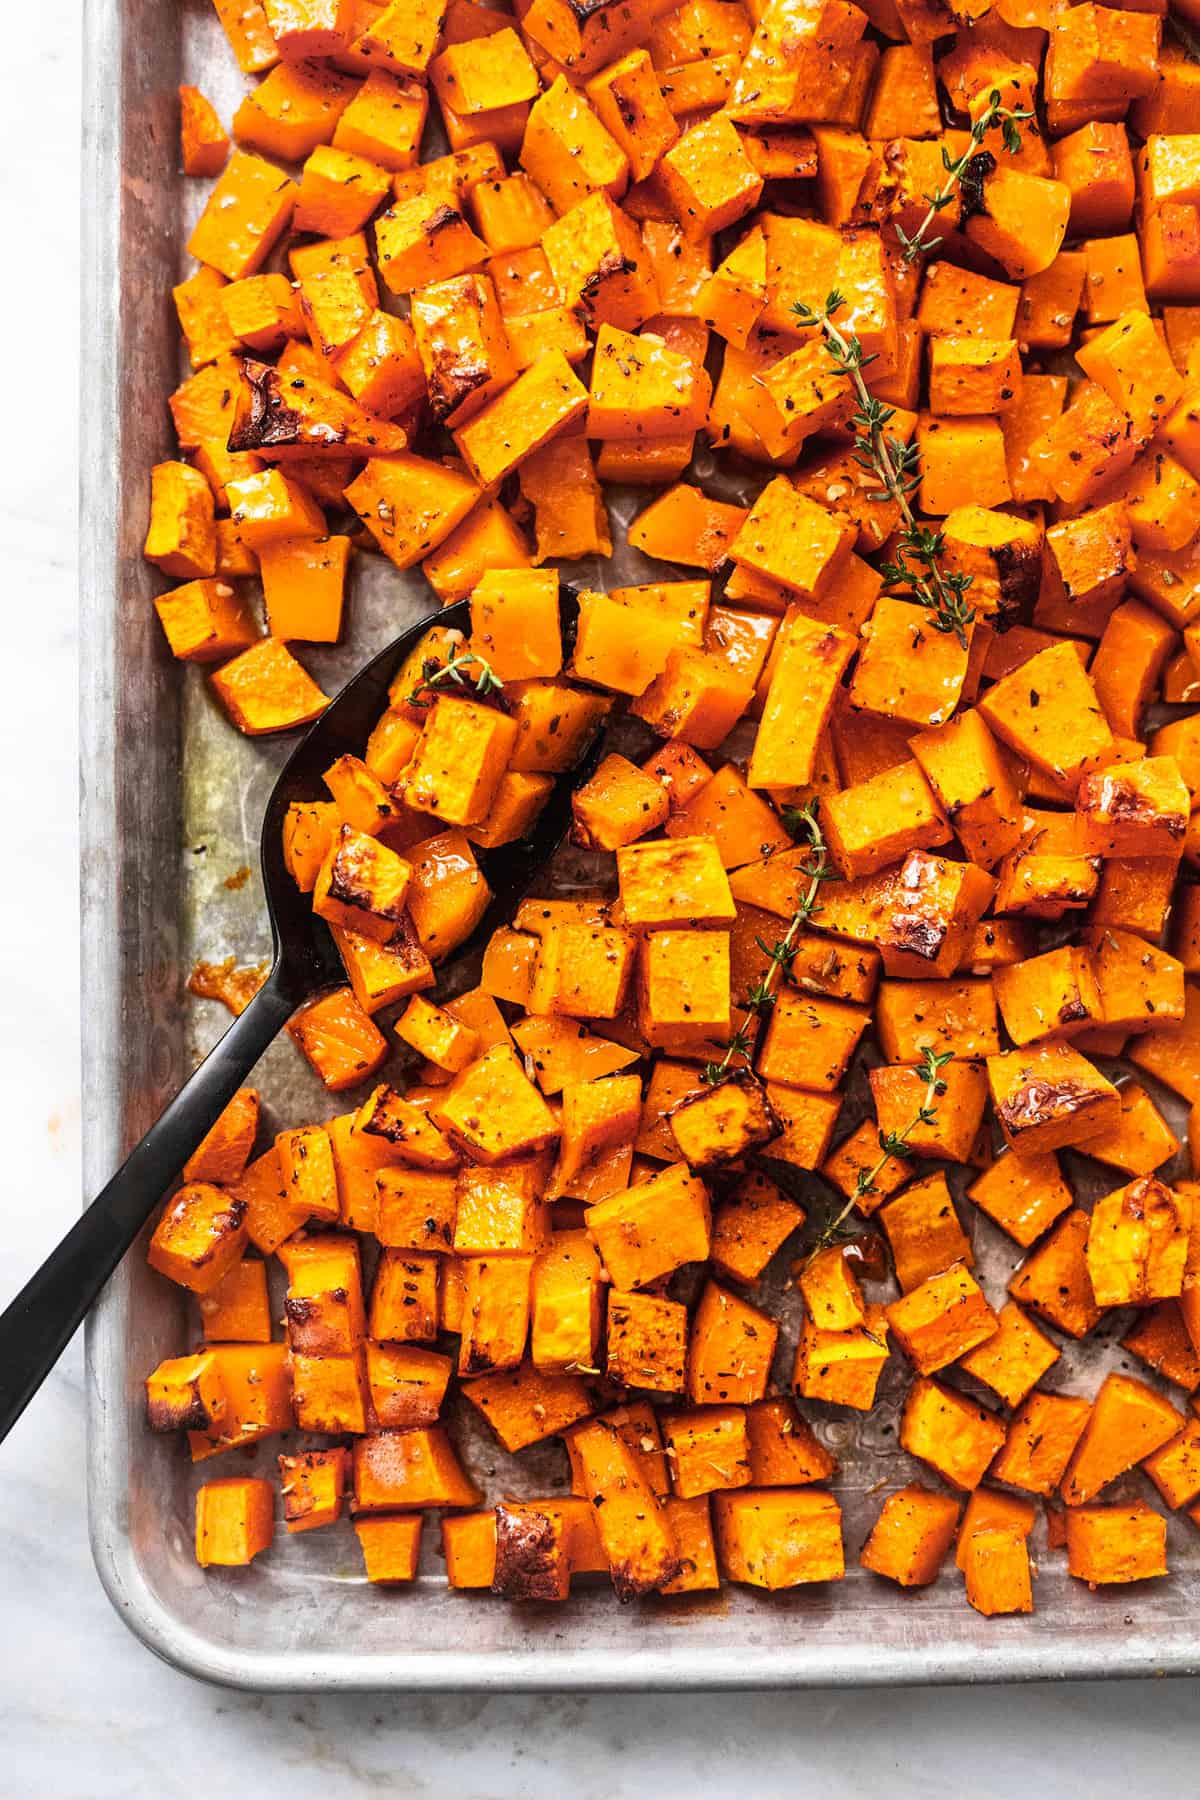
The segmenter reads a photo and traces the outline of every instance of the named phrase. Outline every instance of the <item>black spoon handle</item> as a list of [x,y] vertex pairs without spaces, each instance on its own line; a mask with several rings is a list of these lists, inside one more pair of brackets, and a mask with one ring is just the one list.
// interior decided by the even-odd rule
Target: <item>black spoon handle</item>
[[54,1365],[118,1264],[186,1162],[295,1009],[298,997],[277,963],[269,978],[50,1256],[0,1316],[0,1438],[2,1442]]

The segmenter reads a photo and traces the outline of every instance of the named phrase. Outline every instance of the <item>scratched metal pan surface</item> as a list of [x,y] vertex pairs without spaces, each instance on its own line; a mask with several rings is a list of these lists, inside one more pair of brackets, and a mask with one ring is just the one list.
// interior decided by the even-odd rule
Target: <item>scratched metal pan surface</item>
[[[89,1494],[96,1566],[117,1610],[153,1651],[197,1676],[254,1689],[682,1689],[1030,1679],[1200,1671],[1200,1534],[1182,1518],[1169,1524],[1172,1579],[1096,1595],[1066,1576],[1062,1552],[1046,1553],[1043,1524],[1033,1539],[1040,1568],[1035,1616],[986,1622],[968,1608],[952,1565],[932,1589],[907,1595],[860,1570],[856,1556],[885,1492],[920,1473],[896,1447],[905,1371],[895,1357],[870,1417],[810,1406],[817,1432],[838,1456],[849,1568],[845,1582],[768,1597],[729,1585],[719,1596],[618,1607],[609,1591],[579,1591],[564,1607],[521,1607],[446,1590],[431,1517],[418,1582],[401,1593],[370,1589],[350,1524],[277,1542],[249,1571],[201,1573],[191,1554],[191,1516],[197,1477],[176,1442],[145,1431],[142,1382],[148,1368],[192,1341],[187,1305],[134,1254],[114,1280],[88,1328]],[[241,740],[215,712],[199,675],[169,662],[152,613],[153,576],[140,559],[150,465],[174,451],[164,397],[181,374],[169,288],[184,266],[183,244],[198,201],[176,176],[173,93],[180,81],[197,81],[228,117],[242,87],[207,0],[87,0],[82,642],[83,928],[86,1186],[93,1193],[225,1022],[220,1009],[186,1000],[185,979],[196,958],[265,958],[270,946],[256,878],[258,818],[287,743]],[[328,687],[430,606],[423,581],[361,557],[344,646],[306,658]],[[512,1463],[468,1417],[451,1423],[491,1498],[564,1489],[566,1456],[555,1443]],[[257,1075],[271,1129],[338,1111],[285,1041],[265,1057]],[[1121,1355],[1116,1321],[1080,1353],[1069,1345],[1047,1385],[1089,1394]],[[998,1302],[1013,1259],[1010,1245],[967,1207],[983,1283]],[[796,1325],[794,1303],[777,1280],[769,1299],[786,1321],[778,1377],[785,1387]],[[1083,1198],[1116,1183],[1081,1161],[1074,1168]],[[641,560],[624,556],[609,573],[638,580]],[[810,1207],[829,1204],[813,1180]],[[270,1470],[278,1441],[260,1454]]]

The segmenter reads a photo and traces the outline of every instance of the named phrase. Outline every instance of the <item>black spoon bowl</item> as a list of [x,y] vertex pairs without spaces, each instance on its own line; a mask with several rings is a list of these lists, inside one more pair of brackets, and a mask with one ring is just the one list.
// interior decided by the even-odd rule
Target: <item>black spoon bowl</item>
[[[367,663],[345,686],[298,743],[277,779],[265,811],[260,849],[262,879],[273,942],[272,968],[264,984],[61,1242],[0,1317],[0,1442],[11,1430],[184,1165],[297,1007],[324,988],[345,981],[345,972],[330,933],[294,882],[283,860],[283,824],[291,803],[328,798],[322,777],[341,754],[361,754],[374,723],[386,707],[390,682],[432,625],[470,631],[469,603],[463,600],[422,619]],[[525,838],[479,857],[493,897],[477,930],[456,954],[453,965],[471,957],[499,924],[506,922],[563,841],[572,821],[572,792],[593,772],[600,757],[601,732],[571,769],[559,778],[532,831]],[[574,593],[565,586],[559,593],[564,650],[573,644],[578,611]],[[471,693],[448,685],[443,691]]]

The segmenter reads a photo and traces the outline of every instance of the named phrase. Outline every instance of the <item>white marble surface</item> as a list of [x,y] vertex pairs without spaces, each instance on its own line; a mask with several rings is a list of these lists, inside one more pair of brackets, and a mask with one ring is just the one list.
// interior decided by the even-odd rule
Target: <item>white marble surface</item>
[[[411,1702],[393,1696],[330,1701],[233,1695],[199,1686],[154,1661],[118,1624],[92,1572],[84,1521],[81,1358],[76,1345],[0,1454],[0,1797],[216,1796],[232,1789],[304,1800],[387,1792],[480,1800],[502,1797],[727,1794],[922,1795],[1007,1800],[1038,1788],[1069,1800],[1194,1792],[1200,1718],[1196,1683],[797,1696],[475,1699]],[[0,808],[13,852],[0,891],[0,1094],[3,1098],[0,1301],[6,1300],[72,1217],[78,1202],[74,510],[77,287],[78,0],[42,0],[7,37],[0,69],[0,186],[8,278],[0,288],[5,404],[0,439],[0,558],[5,574],[3,710],[0,714]]]

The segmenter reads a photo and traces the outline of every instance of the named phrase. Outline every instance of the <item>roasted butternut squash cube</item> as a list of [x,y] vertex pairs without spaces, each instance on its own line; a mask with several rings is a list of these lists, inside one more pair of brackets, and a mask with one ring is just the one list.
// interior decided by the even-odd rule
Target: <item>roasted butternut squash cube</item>
[[629,1600],[674,1580],[682,1572],[678,1545],[669,1514],[660,1508],[637,1453],[629,1447],[614,1425],[595,1419],[571,1434],[584,1494],[595,1510],[595,1520],[617,1594]]
[[711,1217],[705,1184],[681,1162],[587,1209],[584,1222],[616,1287],[626,1291],[647,1285],[687,1263],[706,1260],[711,1239]]
[[731,923],[737,914],[726,874],[713,841],[702,836],[671,839],[619,848],[617,860],[621,899],[625,920],[630,927],[652,929],[674,925],[718,925]]
[[486,660],[501,681],[552,678],[561,672],[562,653],[557,574],[545,569],[487,569],[471,592],[472,645]]
[[770,1260],[791,1233],[803,1227],[804,1209],[785,1196],[771,1179],[755,1170],[742,1177],[730,1196],[719,1205],[713,1215],[711,1258],[717,1270],[745,1283],[757,1280]]
[[464,1469],[448,1435],[441,1426],[398,1432],[373,1432],[357,1439],[353,1447],[355,1510],[370,1513],[403,1509],[411,1511],[430,1507],[478,1505],[481,1493]]
[[240,149],[235,149],[209,196],[188,242],[189,253],[234,281],[257,272],[290,222],[298,191],[294,183],[276,165]]
[[892,1250],[896,1273],[902,1292],[908,1294],[931,1277],[960,1264],[969,1269],[975,1264],[970,1243],[960,1224],[944,1174],[940,1172],[909,1184],[883,1207],[879,1215]]
[[810,1315],[804,1318],[798,1340],[792,1377],[795,1390],[806,1398],[823,1400],[866,1412],[873,1408],[878,1382],[888,1359],[888,1326],[884,1307],[868,1303],[863,1324],[844,1331],[823,1330]]
[[733,560],[762,576],[781,584],[805,600],[819,601],[834,582],[853,545],[855,532],[839,517],[798,492],[786,478],[780,475],[766,486],[729,547]]
[[972,708],[936,731],[921,732],[911,739],[911,750],[970,860],[989,868],[1016,847],[1021,835],[1021,795],[1008,763],[980,714]]
[[1006,1405],[1017,1406],[1059,1357],[1060,1352],[1048,1337],[1010,1299],[997,1316],[997,1328],[991,1336],[961,1359],[963,1369],[990,1387]]
[[375,221],[377,265],[381,279],[391,294],[400,295],[478,269],[487,257],[487,246],[472,230],[460,210],[437,191],[425,191],[396,200]]
[[287,1259],[288,1287],[283,1308],[292,1354],[316,1357],[352,1356],[367,1333],[358,1239],[342,1234],[330,1234],[290,1244]]
[[688,1350],[687,1393],[693,1404],[751,1403],[764,1397],[778,1334],[778,1324],[772,1319],[711,1280],[705,1286],[693,1319]]
[[448,1252],[452,1248],[458,1201],[457,1177],[454,1173],[404,1167],[380,1168],[376,1178],[378,1201],[376,1234],[383,1245],[408,1250]]
[[833,1092],[838,1088],[870,1018],[866,1010],[781,990],[770,1012],[767,1032],[757,1060],[760,1073],[769,1081],[819,1092]]
[[708,237],[736,222],[755,207],[763,191],[763,179],[753,165],[731,120],[721,112],[690,128],[662,157],[658,172],[669,203],[686,236],[693,240]]
[[523,1361],[529,1329],[531,1278],[534,1258],[529,1254],[467,1257],[461,1336],[457,1368],[462,1377],[518,1367]]
[[993,684],[979,704],[986,723],[1012,749],[1046,775],[1053,776],[1074,793],[1082,777],[1112,753],[1113,740],[1094,688],[1072,645],[1064,641],[1040,652],[1016,671]]
[[845,878],[862,876],[901,859],[909,850],[940,846],[950,840],[952,831],[918,762],[910,760],[827,797],[822,820],[834,865]]
[[531,1012],[563,1015],[573,1018],[612,1019],[620,1014],[635,961],[637,943],[633,934],[617,928],[595,925],[563,923],[543,933],[533,971],[529,1001]]
[[1086,1504],[1115,1479],[1176,1436],[1183,1424],[1179,1414],[1166,1399],[1139,1380],[1114,1372],[1105,1377],[1061,1484],[1063,1497],[1070,1508]]
[[914,1382],[906,1400],[900,1428],[900,1444],[910,1454],[927,1463],[951,1485],[967,1492],[976,1488],[1005,1438],[1005,1426],[992,1412],[943,1385],[923,1377]]
[[995,972],[993,985],[1005,1027],[1014,1044],[1021,1047],[1046,1037],[1070,1037],[1103,1021],[1105,1016],[1090,951],[1070,944]]
[[670,807],[666,790],[660,783],[623,757],[614,754],[606,757],[592,777],[573,796],[572,803],[577,835],[587,846],[598,849],[616,850],[661,827],[669,817]]
[[720,1489],[733,1489],[751,1484],[746,1408],[736,1406],[713,1406],[672,1414],[664,1422],[664,1434],[674,1490],[680,1498],[693,1498]]
[[652,443],[697,431],[704,424],[711,395],[711,383],[703,367],[648,330],[636,336],[605,323],[597,333],[587,418],[587,431],[589,438],[648,441]]
[[518,739],[509,765],[513,771],[529,773],[556,773],[571,768],[580,758],[612,704],[609,698],[549,680],[531,680],[517,689],[510,687]]
[[1018,398],[1022,376],[1017,344],[1013,339],[992,339],[976,335],[956,336],[947,334],[935,337],[930,342],[929,403],[932,411],[943,416],[966,416],[1001,413]]
[[571,671],[576,677],[633,696],[641,695],[665,668],[677,640],[677,625],[669,616],[635,610],[605,594],[587,591],[580,595],[578,629]]
[[822,1480],[837,1472],[837,1459],[825,1448],[789,1397],[763,1399],[745,1408],[751,1481],[754,1487],[794,1487]]
[[369,1327],[372,1340],[401,1342],[431,1342],[437,1337],[439,1318],[438,1296],[439,1260],[438,1255],[386,1248],[378,1266],[370,1304]]
[[870,1071],[870,1086],[880,1132],[889,1138],[907,1130],[906,1142],[911,1155],[955,1162],[967,1162],[976,1141],[987,1102],[987,1082],[979,1063],[955,1061],[939,1071],[931,1119],[912,1123],[924,1105],[929,1083],[924,1073],[915,1067],[885,1065]]
[[1025,1261],[1009,1282],[1009,1295],[1070,1336],[1081,1339],[1096,1326],[1102,1315],[1093,1293],[1085,1255],[1090,1223],[1088,1215],[1074,1208],[1060,1219],[1052,1232]]
[[398,788],[403,802],[417,811],[430,812],[450,823],[464,826],[479,824],[489,812],[517,737],[515,721],[493,707],[443,694],[436,698]]
[[1191,1420],[1177,1435],[1143,1462],[1145,1471],[1169,1506],[1176,1509],[1193,1501],[1200,1492],[1200,1420]]
[[547,1180],[546,1158],[540,1156],[515,1159],[495,1168],[466,1164],[458,1174],[455,1210],[454,1251],[460,1255],[470,1255],[537,1252],[545,1245],[550,1227],[541,1203]]
[[294,728],[312,722],[326,707],[329,699],[283,644],[266,637],[219,669],[211,678],[211,686],[234,725],[245,734],[255,736]]
[[289,1533],[296,1534],[335,1523],[340,1516],[349,1476],[350,1452],[343,1447],[278,1456],[280,1486],[285,1524]]
[[998,1328],[997,1318],[968,1269],[961,1262],[939,1274],[932,1275],[887,1308],[888,1323],[906,1354],[922,1375],[935,1373],[995,1335]]
[[927,1586],[936,1580],[954,1538],[962,1510],[961,1502],[948,1495],[928,1490],[916,1482],[888,1496],[861,1552],[860,1565],[905,1587]]
[[1120,1111],[1119,1096],[1114,1086],[1085,1058],[1066,1044],[1057,1041],[987,1058],[987,1076],[996,1117],[1011,1149],[1021,1156],[1050,1151],[1081,1142],[1096,1130],[1116,1122]]
[[432,1110],[433,1121],[466,1149],[472,1158],[488,1165],[550,1145],[558,1135],[559,1125],[509,1045],[496,1045],[461,1072]]
[[209,1350],[165,1360],[146,1379],[146,1411],[149,1428],[157,1432],[186,1429],[214,1436],[219,1435],[229,1409],[218,1360]]
[[1190,794],[1175,758],[1166,754],[1123,763],[1084,775],[1075,797],[1085,851],[1096,855],[1147,858],[1172,857],[1180,853],[1190,814]]
[[647,1042],[671,1048],[700,1044],[727,1036],[731,1025],[729,942],[728,933],[671,929],[652,932],[642,943],[639,965],[639,1026]]
[[419,1168],[444,1171],[456,1168],[459,1160],[457,1152],[421,1108],[407,1101],[397,1089],[385,1083],[376,1087],[354,1116],[352,1136],[383,1140],[388,1146],[388,1160]]
[[411,864],[376,838],[343,823],[333,833],[329,848],[315,880],[313,910],[328,922],[386,944],[406,917],[405,901],[412,873]]
[[1146,1579],[1167,1575],[1166,1520],[1141,1500],[1121,1505],[1071,1507],[1066,1514],[1068,1573],[1093,1587]]
[[206,1341],[216,1343],[230,1341],[259,1345],[271,1342],[271,1318],[268,1297],[265,1263],[244,1258],[233,1266],[217,1286],[205,1294],[197,1296]]
[[495,484],[514,471],[520,461],[579,418],[587,407],[587,392],[573,372],[561,350],[549,349],[476,415],[454,431],[455,443],[475,478],[485,487]]
[[[346,488],[346,498],[384,553],[400,569],[412,567],[446,539],[465,518],[480,498],[480,489],[462,470],[403,453],[369,460],[362,473]],[[422,672],[419,660],[414,675],[402,691],[405,695],[416,687]]]
[[1192,1197],[1185,1187],[1175,1191],[1155,1177],[1147,1175],[1096,1201],[1093,1211],[1086,1252],[1093,1292],[1100,1307],[1141,1304],[1179,1296],[1182,1288],[1192,1224]]
[[773,1591],[808,1583],[843,1579],[844,1565],[840,1507],[832,1495],[807,1489],[774,1488],[717,1493],[712,1504],[720,1567],[730,1579]]
[[246,1201],[203,1181],[183,1186],[166,1207],[149,1242],[148,1261],[159,1273],[198,1294],[211,1292],[241,1257],[248,1238]]
[[[209,484],[201,472],[180,461],[156,464],[151,473],[150,521],[142,554],[166,574],[187,582],[216,576],[216,543],[214,498]],[[206,595],[213,590],[210,582],[202,589]]]
[[919,728],[946,724],[959,703],[967,670],[968,650],[954,633],[933,630],[923,609],[886,594],[879,599],[864,632],[859,658],[850,686],[850,706],[900,720]]
[[727,658],[687,646],[671,650],[664,668],[630,709],[661,736],[680,740],[704,749],[714,749],[721,745],[750,706],[754,697],[753,683],[732,668]]
[[1010,1423],[1005,1444],[992,1466],[993,1477],[1019,1489],[1049,1497],[1056,1492],[1091,1412],[1091,1402],[1077,1396],[1031,1392]]
[[451,829],[411,847],[409,855],[413,871],[408,897],[408,908],[420,947],[434,961],[447,956],[470,936],[486,912],[492,893],[464,834]]
[[196,1491],[195,1538],[196,1560],[203,1569],[212,1566],[236,1567],[248,1566],[254,1557],[271,1546],[274,1533],[274,1495],[270,1482],[260,1478],[239,1477],[205,1483]]
[[876,1011],[876,1025],[882,1049],[890,1062],[916,1064],[923,1062],[927,1051],[946,1052],[969,1059],[999,1052],[996,1003],[990,979],[972,979],[947,982],[884,981],[879,989]]
[[452,429],[462,424],[515,378],[517,371],[493,284],[485,274],[465,274],[415,290],[411,298],[411,321],[435,420]]
[[626,1385],[674,1395],[683,1392],[687,1341],[687,1309],[678,1302],[641,1293],[625,1293],[610,1287],[607,1311],[607,1373],[611,1379]]
[[595,1365],[601,1326],[601,1262],[589,1237],[584,1231],[559,1231],[539,1254],[534,1264],[531,1295],[531,1357],[536,1367],[549,1370],[588,1369]]
[[780,1123],[761,1084],[747,1071],[735,1072],[708,1090],[684,1098],[669,1114],[670,1131],[681,1155],[692,1167],[714,1167],[735,1162],[745,1154],[770,1142],[778,1134]]

